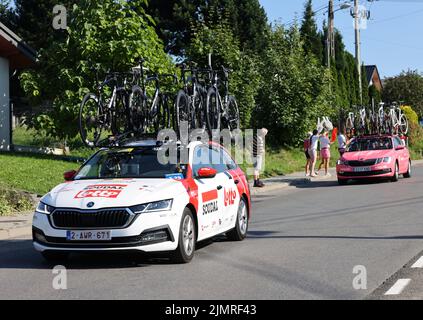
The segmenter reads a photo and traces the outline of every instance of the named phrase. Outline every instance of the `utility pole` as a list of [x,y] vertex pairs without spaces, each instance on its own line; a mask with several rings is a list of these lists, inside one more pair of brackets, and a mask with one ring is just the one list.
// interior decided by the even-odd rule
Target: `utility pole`
[[359,83],[360,104],[362,105],[363,103],[362,92],[363,92],[362,83],[361,52],[360,26],[359,5],[359,0],[354,0],[354,12],[353,16],[355,20],[354,19],[355,33],[355,52],[358,71]]
[[334,28],[334,9],[333,0],[329,0],[328,20],[327,41],[326,39],[327,47],[327,65],[330,70],[331,64],[331,59],[335,57],[335,49]]

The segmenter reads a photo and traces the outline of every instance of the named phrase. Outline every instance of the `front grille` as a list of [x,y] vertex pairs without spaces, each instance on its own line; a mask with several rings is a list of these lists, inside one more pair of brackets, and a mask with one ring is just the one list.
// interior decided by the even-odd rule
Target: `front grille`
[[348,165],[354,167],[359,167],[372,166],[376,164],[377,159],[369,159],[371,160],[357,161],[348,161]]
[[[70,241],[62,237],[58,237],[46,236],[43,231],[34,227],[32,228],[33,239],[39,243],[51,247],[61,247],[84,248],[117,248],[132,247],[148,245],[169,241],[174,242],[175,240],[172,232],[169,226],[165,226],[154,229],[156,231],[148,230],[144,231],[142,234],[134,236],[124,237],[114,237],[109,241]],[[166,233],[166,237],[156,241],[153,241],[143,238],[152,233],[161,231]]]
[[338,173],[339,176],[348,177],[368,177],[381,175],[390,173],[393,171],[390,169],[384,169],[386,170],[381,170],[366,172],[348,172]]
[[63,228],[84,229],[89,228],[93,229],[112,228],[118,228],[125,227],[130,221],[131,214],[124,209],[107,209],[96,211],[83,211],[73,210],[57,209],[52,213],[53,225],[57,228]]

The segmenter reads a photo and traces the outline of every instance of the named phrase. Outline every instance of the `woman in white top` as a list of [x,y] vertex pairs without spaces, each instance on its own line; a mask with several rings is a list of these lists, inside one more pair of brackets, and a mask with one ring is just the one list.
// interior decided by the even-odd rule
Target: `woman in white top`
[[326,176],[330,176],[329,171],[329,166],[331,155],[330,151],[331,143],[331,142],[328,136],[328,132],[324,129],[323,133],[320,138],[321,156],[322,160],[320,164],[318,170],[319,172],[324,165],[325,170],[325,174]]

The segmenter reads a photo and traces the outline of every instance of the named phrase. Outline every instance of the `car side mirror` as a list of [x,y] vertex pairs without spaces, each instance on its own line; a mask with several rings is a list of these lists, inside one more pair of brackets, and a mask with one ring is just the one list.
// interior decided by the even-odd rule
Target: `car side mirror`
[[202,167],[204,168],[200,168],[198,171],[197,177],[203,179],[208,179],[213,178],[217,175],[217,171],[215,169],[208,167]]
[[72,181],[77,173],[77,171],[73,170],[69,171],[68,171],[64,173],[64,180],[67,181]]
[[400,151],[405,149],[405,146],[401,145],[400,145],[396,147],[396,151]]

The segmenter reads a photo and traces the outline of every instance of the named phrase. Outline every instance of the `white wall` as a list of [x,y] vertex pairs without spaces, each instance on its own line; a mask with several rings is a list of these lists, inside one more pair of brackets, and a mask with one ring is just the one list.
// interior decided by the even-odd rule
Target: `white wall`
[[9,150],[11,142],[10,131],[10,119],[9,82],[9,60],[0,57],[0,150]]

